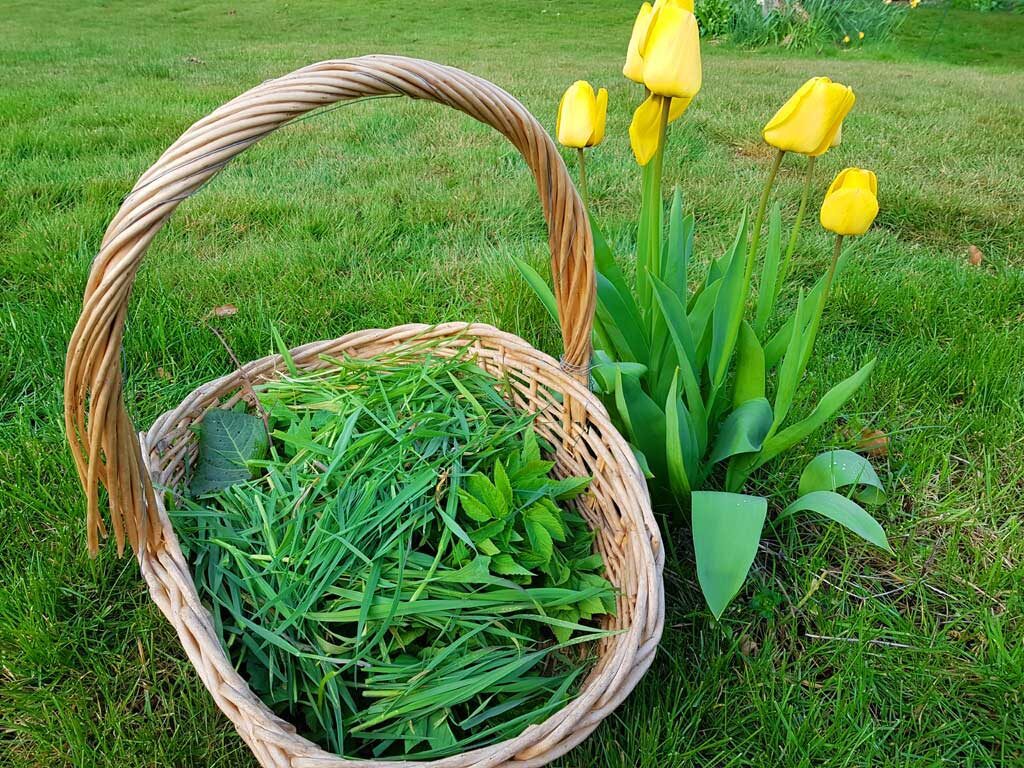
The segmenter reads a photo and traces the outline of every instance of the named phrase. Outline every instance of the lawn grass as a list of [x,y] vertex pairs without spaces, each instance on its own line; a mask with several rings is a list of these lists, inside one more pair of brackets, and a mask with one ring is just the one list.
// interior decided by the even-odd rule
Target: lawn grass
[[[686,119],[672,130],[667,180],[680,184],[697,219],[702,258],[721,252],[742,209],[755,200],[769,157],[757,129],[804,78],[821,73],[853,85],[859,97],[840,146],[821,159],[819,194],[837,169],[855,164],[878,171],[882,211],[875,231],[863,238],[831,304],[802,407],[873,354],[880,364],[837,428],[820,431],[763,483],[780,503],[792,493],[801,462],[824,447],[846,447],[865,426],[890,434],[890,454],[875,463],[893,493],[880,514],[897,555],[883,556],[834,528],[803,521],[767,536],[747,588],[717,625],[702,605],[684,532],[672,524],[675,557],[667,569],[668,614],[662,651],[638,691],[562,766],[1010,766],[1024,764],[1024,610],[1020,498],[1024,490],[1024,223],[1021,219],[1024,105],[1016,15],[972,15],[946,24],[942,46],[926,42],[941,9],[920,9],[909,18],[896,45],[810,57],[705,46],[705,87]],[[519,97],[549,127],[562,89],[579,76],[610,88],[609,135],[588,168],[595,212],[614,241],[628,244],[640,185],[624,134],[639,93],[618,74],[634,4],[523,0],[505,3],[215,2],[0,4],[0,190],[0,766],[250,766],[252,758],[210,699],[148,595],[132,558],[85,556],[82,499],[63,437],[61,391],[64,351],[103,229],[137,176],[194,120],[251,85],[319,59],[385,51],[437,59],[489,77]],[[356,105],[289,127],[247,152],[179,212],[153,244],[136,286],[126,339],[127,403],[140,428],[232,363],[201,320],[213,306],[232,302],[240,311],[220,325],[241,360],[269,353],[272,322],[291,344],[405,322],[474,319],[495,323],[557,354],[557,332],[509,263],[514,254],[544,265],[546,236],[533,185],[514,149],[480,125],[431,105],[389,100]],[[827,259],[828,238],[811,228],[798,257],[795,284],[810,285]],[[787,161],[778,190],[791,217],[799,191],[801,165]],[[967,263],[972,243],[985,255],[980,267]]]

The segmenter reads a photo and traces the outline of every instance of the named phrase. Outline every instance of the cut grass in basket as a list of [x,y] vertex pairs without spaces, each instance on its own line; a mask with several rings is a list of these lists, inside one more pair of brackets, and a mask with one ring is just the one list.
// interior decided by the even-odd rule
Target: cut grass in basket
[[210,608],[217,632],[232,659],[266,703],[334,751],[347,756],[440,757],[511,738],[566,704],[589,665],[589,643],[608,634],[592,621],[615,609],[614,593],[593,550],[593,535],[579,513],[561,504],[586,490],[589,478],[554,478],[532,426],[533,416],[512,408],[500,394],[501,382],[465,358],[440,358],[421,348],[371,359],[331,360],[323,371],[290,374],[255,389],[266,419],[236,411],[211,410],[200,425],[199,455],[188,493],[171,516],[193,568],[197,591]]

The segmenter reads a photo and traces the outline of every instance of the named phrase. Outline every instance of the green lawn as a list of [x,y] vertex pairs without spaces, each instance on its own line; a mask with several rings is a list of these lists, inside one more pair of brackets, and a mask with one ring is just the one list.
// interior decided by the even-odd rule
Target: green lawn
[[[678,556],[667,567],[668,617],[659,660],[629,701],[583,745],[561,761],[563,766],[1019,766],[1024,764],[1024,542],[1020,500],[1024,490],[1024,141],[1024,63],[1021,58],[1024,15],[951,14],[931,45],[943,9],[922,7],[910,15],[897,43],[815,57],[705,45],[705,87],[684,121],[673,129],[667,175],[697,214],[702,258],[721,252],[743,207],[753,204],[770,156],[757,131],[788,94],[810,75],[825,74],[853,86],[859,96],[839,148],[822,157],[819,195],[834,172],[851,163],[878,171],[882,211],[830,303],[806,393],[808,402],[876,353],[880,364],[836,429],[820,431],[764,483],[783,500],[804,461],[821,448],[847,446],[862,427],[888,432],[891,452],[875,463],[893,493],[879,513],[897,555],[882,555],[835,528],[803,522],[768,535],[747,588],[717,625],[700,602],[685,531],[672,529]],[[589,173],[595,211],[616,241],[628,243],[640,182],[624,135],[638,89],[618,75],[635,3],[523,0],[513,3],[425,0],[417,3],[291,2],[89,2],[62,4],[0,2],[0,621],[0,766],[249,766],[254,762],[210,700],[148,595],[133,558],[85,556],[83,501],[63,438],[61,389],[65,346],[79,310],[87,270],[107,222],[138,175],[194,120],[248,87],[315,60],[384,51],[437,59],[489,77],[515,94],[550,127],[561,90],[579,76],[610,87],[609,139],[592,155]],[[212,307],[232,302],[240,312],[220,325],[242,360],[269,352],[271,322],[293,343],[406,322],[477,319],[494,323],[557,353],[557,332],[509,263],[513,254],[544,264],[546,238],[533,184],[514,150],[487,129],[437,106],[388,100],[356,105],[287,128],[246,153],[179,212],[155,242],[136,286],[124,357],[129,406],[140,428],[232,363],[201,320]],[[796,284],[810,285],[828,259],[829,238],[814,229],[798,256]],[[786,162],[778,190],[791,217],[799,194],[801,164]],[[967,263],[969,244],[985,254],[979,267]]]

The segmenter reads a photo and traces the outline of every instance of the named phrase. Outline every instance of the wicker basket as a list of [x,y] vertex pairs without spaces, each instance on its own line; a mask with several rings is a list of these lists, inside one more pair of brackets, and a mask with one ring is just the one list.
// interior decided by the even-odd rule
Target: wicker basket
[[[99,508],[98,483],[108,490],[111,524],[119,552],[130,542],[153,599],[176,630],[202,681],[263,766],[432,766],[448,768],[543,765],[577,745],[627,696],[651,663],[663,626],[662,546],[643,477],[629,448],[586,385],[594,304],[593,246],[585,211],[551,137],[519,102],[489,82],[453,68],[393,55],[321,62],[253,88],[190,127],[138,181],[109,226],[85,289],[84,308],[69,345],[65,383],[66,429],[87,499],[87,546],[94,555],[107,530]],[[371,356],[414,338],[437,337],[440,351],[451,353],[468,344],[481,367],[510,379],[517,407],[538,412],[537,428],[555,447],[558,472],[593,475],[592,491],[582,506],[607,565],[607,576],[620,592],[617,614],[608,624],[623,631],[602,641],[598,662],[574,700],[547,719],[506,742],[427,763],[356,761],[332,755],[301,736],[254,695],[227,658],[197,592],[156,488],[180,485],[197,446],[192,428],[210,408],[231,406],[240,399],[245,382],[273,377],[283,363],[279,356],[266,357],[200,387],[143,433],[137,433],[124,407],[120,364],[124,324],[133,280],[147,246],[178,205],[239,153],[287,122],[315,108],[356,97],[397,94],[445,104],[497,129],[517,147],[535,176],[547,224],[564,347],[561,364],[517,337],[483,324],[410,325],[357,332],[291,350],[296,364],[306,369],[324,366],[322,354]]]

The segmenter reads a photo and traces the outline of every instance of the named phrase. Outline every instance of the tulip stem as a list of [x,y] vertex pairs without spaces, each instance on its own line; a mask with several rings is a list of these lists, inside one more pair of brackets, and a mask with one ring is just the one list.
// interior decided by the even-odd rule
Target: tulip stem
[[590,206],[587,185],[587,181],[585,165],[585,149],[580,146],[577,150],[579,173],[578,181],[579,191],[585,207],[589,211]]
[[814,175],[816,156],[809,156],[806,169],[801,200],[784,258],[775,284],[775,299],[779,295],[781,288],[788,276],[791,266],[791,261],[798,243],[803,218],[805,214]]
[[748,254],[744,279],[744,285],[749,287],[751,279],[755,260],[766,210],[771,191],[786,150],[779,149],[776,155],[761,196],[755,220]]
[[[653,294],[648,275],[661,276],[660,261],[661,255],[662,223],[662,209],[663,205],[661,192],[663,161],[669,112],[670,99],[662,96],[659,118],[659,129],[657,147],[654,155],[644,168],[640,230],[638,237],[638,266],[638,288],[643,306],[651,307]],[[651,317],[652,328],[657,313],[652,310]]]

